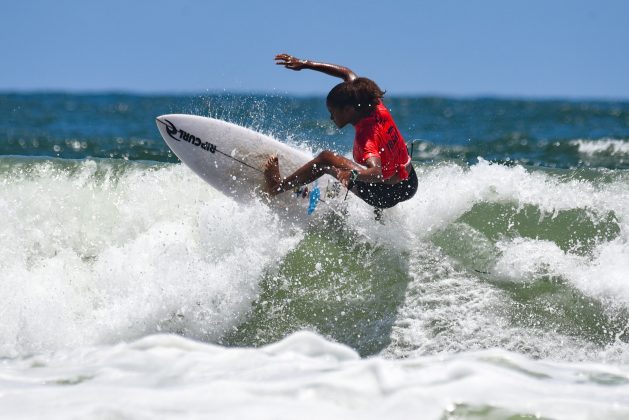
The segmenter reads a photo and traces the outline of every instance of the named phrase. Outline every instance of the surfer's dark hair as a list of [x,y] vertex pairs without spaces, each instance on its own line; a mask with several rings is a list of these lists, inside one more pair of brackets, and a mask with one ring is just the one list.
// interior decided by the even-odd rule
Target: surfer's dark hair
[[331,89],[326,100],[327,105],[337,108],[341,108],[345,106],[351,106],[358,111],[375,107],[385,94],[373,80],[364,77],[360,77],[350,81],[342,82]]

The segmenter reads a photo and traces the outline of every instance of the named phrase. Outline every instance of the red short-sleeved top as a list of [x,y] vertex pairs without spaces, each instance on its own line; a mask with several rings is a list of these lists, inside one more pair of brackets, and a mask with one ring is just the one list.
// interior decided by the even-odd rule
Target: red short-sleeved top
[[385,180],[398,173],[403,181],[409,177],[406,167],[410,160],[404,139],[395,124],[389,112],[380,100],[373,113],[359,121],[355,126],[356,131],[353,152],[354,160],[361,165],[365,165],[368,158],[373,157],[381,157],[382,173]]

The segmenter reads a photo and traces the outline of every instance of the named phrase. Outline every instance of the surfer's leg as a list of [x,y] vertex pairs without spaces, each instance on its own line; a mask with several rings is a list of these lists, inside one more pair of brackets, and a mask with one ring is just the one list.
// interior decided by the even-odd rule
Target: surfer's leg
[[264,168],[265,177],[268,191],[271,195],[276,195],[280,193],[312,182],[320,177],[324,174],[328,174],[337,177],[339,172],[343,170],[360,169],[362,168],[354,162],[335,153],[327,150],[322,152],[316,157],[285,178],[281,180],[277,158],[271,157],[267,162]]

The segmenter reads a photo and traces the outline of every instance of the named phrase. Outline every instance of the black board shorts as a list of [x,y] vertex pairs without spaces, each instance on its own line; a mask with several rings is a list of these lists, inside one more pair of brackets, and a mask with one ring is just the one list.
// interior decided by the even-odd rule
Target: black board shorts
[[412,164],[409,173],[409,178],[396,184],[378,183],[367,183],[359,181],[355,181],[354,186],[354,191],[359,197],[372,206],[381,209],[389,208],[394,206],[400,202],[408,200],[414,196],[418,187],[418,179]]

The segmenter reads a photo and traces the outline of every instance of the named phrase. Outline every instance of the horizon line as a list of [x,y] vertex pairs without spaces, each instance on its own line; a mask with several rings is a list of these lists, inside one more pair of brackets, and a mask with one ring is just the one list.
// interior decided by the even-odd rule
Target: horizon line
[[[261,96],[307,98],[320,98],[325,97],[325,93],[294,92],[273,90],[252,90],[248,91],[236,89],[229,90],[225,89],[207,89],[203,92],[196,90],[186,90],[156,91],[110,88],[84,89],[52,88],[13,89],[0,88],[0,95],[61,95],[66,94],[79,96],[84,95],[110,95],[133,96],[219,96],[223,95],[234,96]],[[576,102],[580,101],[595,102],[629,102],[629,97],[616,96],[576,95],[572,96],[568,95],[552,94],[545,95],[531,94],[479,93],[460,94],[436,92],[406,92],[404,93],[388,94],[387,98],[440,98],[456,100],[477,100],[484,99],[507,100],[520,100],[557,101]]]

